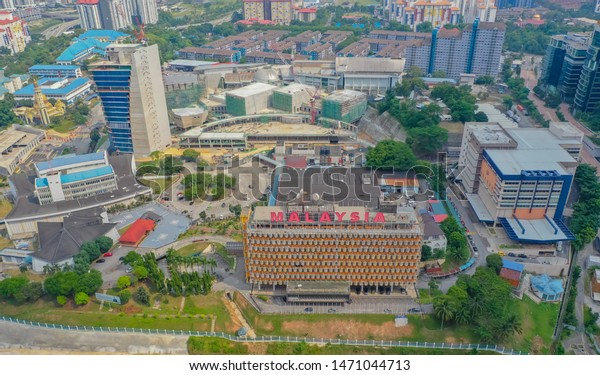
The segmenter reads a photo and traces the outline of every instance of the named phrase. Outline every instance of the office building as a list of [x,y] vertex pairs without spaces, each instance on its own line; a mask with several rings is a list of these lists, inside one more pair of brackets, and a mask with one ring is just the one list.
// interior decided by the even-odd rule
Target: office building
[[575,94],[574,101],[574,112],[591,112],[597,110],[600,104],[600,25],[594,25],[594,30],[589,43],[585,59],[578,84]]
[[8,176],[15,172],[19,165],[24,161],[36,150],[40,143],[45,137],[45,131],[28,126],[12,125],[12,127],[0,132],[0,175]]
[[[75,156],[70,155],[63,158],[59,157],[47,162],[37,163],[37,170],[24,173],[14,173],[9,178],[10,194],[13,201],[13,207],[10,213],[5,217],[5,224],[10,239],[25,238],[30,238],[38,233],[37,223],[41,221],[50,222],[62,221],[65,216],[92,208],[107,208],[117,204],[122,204],[126,205],[136,201],[138,197],[151,195],[151,189],[138,183],[135,178],[135,161],[132,154],[125,154],[109,156],[105,159],[104,153]],[[102,181],[98,181],[105,177],[110,179],[110,174],[103,174],[108,168],[112,168],[113,178],[117,185],[115,189],[101,193],[105,189],[111,189]],[[89,186],[83,186],[79,191],[75,188],[76,180],[83,184],[91,182],[96,194],[85,193]],[[38,191],[43,192],[45,182],[49,185],[42,199],[49,203],[41,204],[38,198]],[[75,199],[67,199],[67,197],[79,197]],[[40,180],[39,186],[36,185],[36,180]],[[48,189],[52,189],[48,198]],[[64,195],[59,195],[62,189]],[[79,166],[78,170],[73,166]]]
[[45,162],[36,163],[35,168],[37,176],[35,180],[35,195],[38,199],[40,205],[44,205],[64,201],[75,200],[113,191],[118,188],[114,171],[108,160],[105,152],[91,154],[79,155],[72,155],[61,157]]
[[82,29],[86,30],[93,29],[102,29],[102,20],[100,14],[99,0],[77,0],[77,4],[76,7]]
[[[323,287],[319,294],[324,301],[346,302],[348,291],[369,292],[407,293],[413,295],[419,267],[422,238],[422,229],[412,208],[396,207],[386,210],[379,205],[380,190],[375,185],[376,178],[372,172],[354,174],[340,168],[342,178],[348,188],[348,193],[339,202],[331,202],[331,187],[324,182],[323,170],[300,170],[287,168],[275,179],[274,192],[269,205],[243,211],[241,218],[242,226],[246,281],[259,290],[265,288],[284,291],[289,302],[305,302],[297,296],[298,288],[310,288],[319,284]],[[279,187],[279,179],[285,182],[286,188]],[[363,196],[357,195],[359,191],[367,193]],[[297,198],[287,199],[289,194]]]
[[[41,89],[41,92],[49,99],[59,100],[68,105],[74,104],[76,100],[80,98],[85,98],[91,91],[91,83],[90,79],[82,77],[77,78],[43,78],[36,82]],[[15,100],[34,100],[35,89],[34,84],[30,84],[14,92]]]
[[0,48],[5,48],[9,50],[11,55],[17,53],[24,51],[27,44],[32,40],[26,22],[9,11],[0,11]]
[[94,65],[91,72],[96,85],[96,90],[101,99],[110,134],[111,146],[121,152],[130,153],[144,157],[148,156],[151,152],[163,150],[171,144],[171,136],[160,62],[158,45],[146,46],[139,44],[112,44],[107,47],[107,60]]
[[81,67],[76,65],[60,65],[56,64],[54,65],[34,65],[29,68],[28,73],[33,76],[49,78],[78,78],[82,76]]
[[463,186],[466,196],[473,210],[480,221],[489,225],[501,225],[511,240],[526,243],[551,243],[567,240],[573,240],[573,236],[563,223],[562,218],[582,146],[583,134],[568,123],[551,123],[549,129],[516,128],[506,129],[495,123],[467,123],[464,130],[459,161],[460,172],[455,181]]

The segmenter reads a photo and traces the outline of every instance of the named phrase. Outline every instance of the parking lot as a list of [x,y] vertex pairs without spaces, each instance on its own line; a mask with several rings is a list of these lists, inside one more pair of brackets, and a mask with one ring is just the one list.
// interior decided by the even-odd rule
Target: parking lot
[[192,222],[187,216],[169,210],[165,207],[157,203],[152,203],[114,215],[109,218],[110,222],[117,223],[117,231],[131,224],[146,212],[150,211],[161,216],[161,220],[157,224],[154,230],[144,239],[140,245],[143,248],[158,248],[169,244],[175,241],[181,233],[185,232]]

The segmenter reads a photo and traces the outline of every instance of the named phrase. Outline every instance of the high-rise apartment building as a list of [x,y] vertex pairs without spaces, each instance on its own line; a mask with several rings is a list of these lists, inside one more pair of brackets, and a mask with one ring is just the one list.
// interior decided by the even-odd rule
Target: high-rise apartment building
[[110,44],[106,50],[108,60],[94,65],[92,69],[92,73],[96,86],[96,90],[101,99],[110,134],[111,146],[122,152],[132,153],[136,156],[148,156],[151,152],[163,150],[171,144],[169,123],[158,49],[158,45],[146,46],[139,44]]
[[264,20],[265,14],[265,0],[243,0],[244,19],[248,20],[253,19],[260,20]]
[[156,4],[156,0],[132,0],[133,8],[133,12],[134,18],[138,16],[139,23],[144,24],[154,24],[158,22],[158,12]]
[[409,25],[415,30],[418,25],[425,22],[431,23],[433,27],[440,27],[447,24],[472,23],[477,19],[483,22],[495,22],[496,14],[496,7],[493,0],[427,0],[423,1],[403,0],[383,0],[384,8],[389,11],[389,19],[404,24]]
[[0,0],[0,8],[3,9],[15,9],[15,1],[13,0]]
[[31,40],[27,23],[9,11],[0,11],[0,48],[7,48],[10,52],[12,54],[23,52],[26,46]]
[[599,108],[600,104],[600,25],[596,24],[590,40],[574,99],[574,111],[590,112]]
[[243,0],[244,6],[244,20],[268,20],[280,24],[289,25],[293,17],[293,13],[292,0]]
[[102,29],[102,21],[100,15],[99,0],[78,0],[76,6],[81,26],[84,30],[95,29]]
[[572,240],[573,236],[562,222],[562,218],[581,150],[583,134],[568,123],[551,123],[548,129],[517,128],[507,129],[496,123],[467,123],[464,130],[459,161],[460,172],[455,181],[464,188],[465,195],[479,220],[489,225],[500,224],[512,240],[527,243],[550,243],[566,240]]
[[129,27],[137,23],[148,24],[155,24],[158,20],[158,12],[155,0],[77,0],[77,8],[82,27],[87,30],[92,29],[99,29],[116,30]]
[[473,74],[480,76],[484,75],[495,76],[499,73],[501,65],[502,46],[505,38],[505,24],[493,22],[481,22],[477,21],[472,24],[466,25],[463,30],[456,29],[436,28],[431,34],[377,30],[372,31],[367,38],[373,52],[390,45],[396,45],[399,49],[398,55],[405,58],[405,70],[416,65],[424,72],[431,74],[437,71],[444,71],[448,78],[459,79],[462,73]]

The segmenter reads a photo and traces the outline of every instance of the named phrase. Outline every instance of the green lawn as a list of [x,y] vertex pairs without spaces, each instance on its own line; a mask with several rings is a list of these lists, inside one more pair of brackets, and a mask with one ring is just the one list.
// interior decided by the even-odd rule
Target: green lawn
[[537,304],[528,297],[524,295],[523,300],[515,300],[513,308],[519,315],[521,319],[522,333],[515,336],[507,342],[507,347],[512,347],[519,350],[523,350],[535,353],[548,354],[552,340],[553,331],[558,314],[559,304],[542,303]]
[[[187,297],[183,313],[197,315],[204,314],[206,317],[186,317],[177,315],[182,297],[167,297],[168,303],[161,302],[161,306],[156,310],[153,303],[148,306],[142,306],[132,301],[122,306],[113,304],[111,312],[107,303],[100,311],[100,303],[93,298],[86,306],[74,306],[70,301],[63,307],[58,306],[53,299],[45,298],[33,304],[26,304],[20,305],[7,302],[0,302],[0,314],[22,319],[56,324],[103,327],[117,327],[184,330],[211,331],[212,314],[217,317],[215,330],[234,333],[238,327],[233,324],[222,301],[222,292],[218,293],[212,293],[207,296],[193,296]],[[152,296],[151,301],[155,300],[156,296]],[[158,297],[162,301],[166,297]],[[114,294],[111,290],[110,294]]]
[[173,180],[170,176],[166,178],[154,179],[150,180],[146,179],[139,179],[140,183],[144,185],[152,188],[154,194],[159,194],[163,192],[169,187],[173,184]]
[[67,133],[71,131],[76,128],[76,125],[74,121],[67,119],[62,119],[58,125],[52,125],[51,129],[59,133]]
[[220,338],[202,337],[190,337],[188,341],[188,353],[193,355],[210,354],[250,354],[291,355],[295,354],[318,355],[370,354],[389,355],[454,355],[477,354],[485,354],[471,351],[457,350],[402,348],[368,347],[344,345],[336,345],[328,344],[321,346],[307,344],[303,342],[299,343],[239,343]]
[[47,18],[31,21],[27,23],[30,33],[31,34],[40,34],[48,28],[52,26],[57,25],[61,23],[61,21],[57,19]]
[[130,224],[118,230],[119,235],[123,235],[129,228],[133,224]]
[[231,256],[228,254],[224,245],[215,243],[214,246],[216,246],[215,251],[216,253],[220,255],[223,260],[227,263],[229,269],[233,269],[233,268],[235,264],[235,257]]
[[0,218],[4,218],[12,209],[13,206],[12,205],[7,199],[0,199]]
[[[409,316],[409,326],[397,329],[393,326],[394,314],[295,314],[282,315],[260,314],[240,295],[236,293],[234,299],[245,318],[254,329],[257,335],[298,336],[325,338],[380,339],[427,342],[452,342],[461,343],[477,342],[471,330],[464,326],[449,325],[440,330],[440,321],[429,316],[423,316],[413,315]],[[352,327],[351,338],[348,334],[346,327]]]
[[205,250],[209,243],[205,242],[199,242],[195,243],[189,244],[181,248],[176,251],[180,256],[186,257],[194,255],[200,253],[204,250]]

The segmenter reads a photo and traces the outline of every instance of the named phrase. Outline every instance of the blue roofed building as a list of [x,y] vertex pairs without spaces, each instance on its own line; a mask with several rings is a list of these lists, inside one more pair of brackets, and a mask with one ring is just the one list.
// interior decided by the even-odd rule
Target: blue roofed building
[[[49,99],[54,99],[59,100],[68,105],[72,104],[79,98],[84,98],[90,93],[92,84],[91,79],[80,77],[78,78],[43,78],[38,81],[38,84],[43,94]],[[34,85],[30,84],[17,91],[14,92],[15,100],[33,100],[34,96]]]
[[105,152],[80,155],[65,155],[48,161],[35,164],[36,175],[35,182],[35,195],[41,205],[50,204],[61,201],[80,199],[117,190],[117,181],[113,168],[109,163]]
[[81,62],[95,55],[105,56],[105,49],[111,42],[103,42],[94,38],[86,38],[88,39],[75,38],[73,43],[62,52],[56,59],[57,64],[68,65]]
[[542,301],[546,301],[550,302],[555,301],[560,301],[562,294],[564,291],[563,283],[561,279],[554,279],[550,278],[547,274],[540,275],[531,277],[531,287],[536,296],[540,298]]
[[51,65],[35,65],[30,67],[28,71],[30,75],[34,75],[39,77],[54,78],[78,78],[82,76],[81,68],[76,65],[65,65],[53,64]]
[[88,30],[80,35],[78,39],[87,39],[92,38],[98,40],[102,42],[108,42],[113,43],[122,41],[124,39],[129,37],[129,35],[125,33],[119,31],[113,30]]

